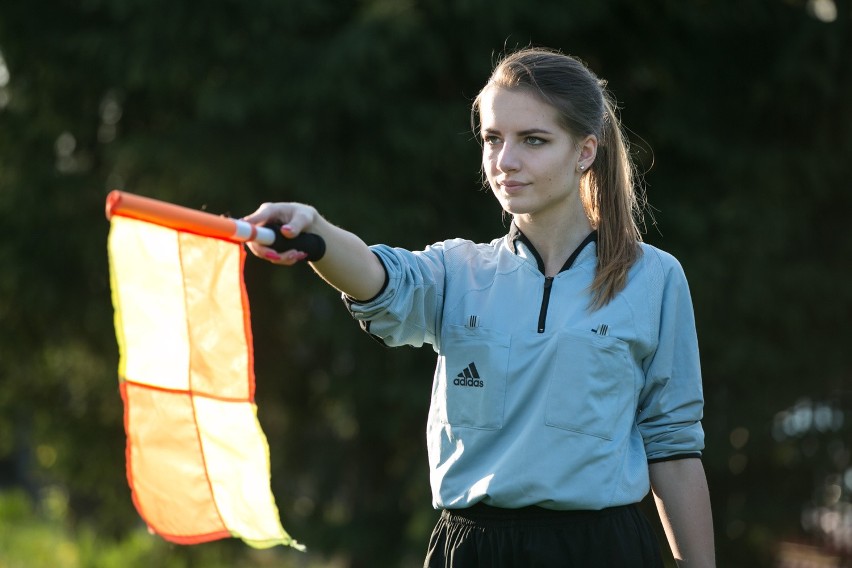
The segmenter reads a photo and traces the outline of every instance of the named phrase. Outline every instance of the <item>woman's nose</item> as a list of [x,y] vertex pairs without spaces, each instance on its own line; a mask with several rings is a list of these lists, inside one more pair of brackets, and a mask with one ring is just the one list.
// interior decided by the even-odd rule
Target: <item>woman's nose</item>
[[514,149],[514,145],[504,142],[497,157],[497,162],[496,164],[499,170],[503,172],[515,171],[519,169],[520,164],[517,153]]

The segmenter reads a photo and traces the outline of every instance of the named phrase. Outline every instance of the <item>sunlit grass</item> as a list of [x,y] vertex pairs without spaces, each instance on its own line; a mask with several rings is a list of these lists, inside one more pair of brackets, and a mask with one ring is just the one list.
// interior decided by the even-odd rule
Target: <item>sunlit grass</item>
[[119,541],[106,541],[99,538],[91,528],[83,527],[73,532],[61,518],[49,510],[40,511],[22,491],[0,493],[0,525],[3,529],[0,533],[0,568],[76,568],[80,567],[115,568],[138,566],[161,566],[167,568],[182,568],[186,563],[170,561],[166,545],[155,540],[143,530],[135,531]]
[[116,540],[100,536],[89,526],[71,527],[63,515],[58,515],[43,503],[35,504],[22,490],[0,492],[0,568],[151,568],[190,568],[197,565],[206,568],[251,568],[299,566],[303,568],[331,568],[338,565],[325,559],[311,558],[288,549],[255,550],[248,547],[235,554],[222,555],[222,549],[213,544],[187,548],[171,544],[151,534],[141,527]]

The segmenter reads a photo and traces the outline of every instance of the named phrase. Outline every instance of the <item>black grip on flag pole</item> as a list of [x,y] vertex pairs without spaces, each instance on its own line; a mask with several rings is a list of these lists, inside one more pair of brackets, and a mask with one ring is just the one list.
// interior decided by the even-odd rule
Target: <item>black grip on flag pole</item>
[[326,249],[325,241],[318,235],[311,233],[302,233],[293,238],[286,238],[280,231],[281,225],[270,224],[266,226],[275,232],[275,242],[269,247],[281,253],[291,250],[296,250],[309,254],[305,260],[312,261],[318,261],[324,256]]

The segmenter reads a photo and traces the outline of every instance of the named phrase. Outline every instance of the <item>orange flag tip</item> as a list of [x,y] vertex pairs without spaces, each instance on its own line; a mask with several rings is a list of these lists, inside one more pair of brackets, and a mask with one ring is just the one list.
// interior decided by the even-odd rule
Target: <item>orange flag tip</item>
[[105,207],[105,212],[107,220],[111,220],[115,209],[119,204],[121,200],[122,194],[119,190],[113,190],[107,195]]

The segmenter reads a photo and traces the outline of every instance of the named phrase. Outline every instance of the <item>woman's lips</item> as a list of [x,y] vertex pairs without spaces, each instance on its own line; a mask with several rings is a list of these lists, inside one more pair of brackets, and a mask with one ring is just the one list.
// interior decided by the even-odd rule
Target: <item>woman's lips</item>
[[514,180],[506,180],[498,182],[507,194],[514,194],[519,192],[529,184],[522,182]]

